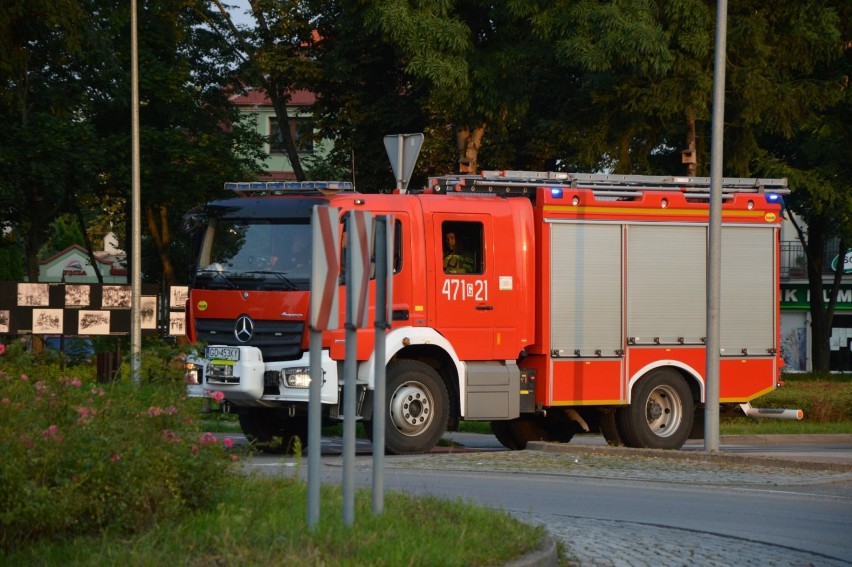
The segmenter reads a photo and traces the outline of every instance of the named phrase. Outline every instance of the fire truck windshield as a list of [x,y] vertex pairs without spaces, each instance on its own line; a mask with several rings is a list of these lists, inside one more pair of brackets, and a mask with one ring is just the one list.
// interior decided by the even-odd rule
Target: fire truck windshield
[[288,219],[285,223],[279,220],[219,218],[211,221],[205,232],[198,260],[195,285],[211,288],[242,289],[308,289],[311,270],[311,230],[308,219]]

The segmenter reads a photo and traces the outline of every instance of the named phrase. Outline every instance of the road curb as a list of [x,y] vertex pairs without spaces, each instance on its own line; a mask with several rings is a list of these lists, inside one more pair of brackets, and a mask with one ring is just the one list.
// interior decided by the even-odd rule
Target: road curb
[[722,435],[719,442],[731,445],[735,444],[774,445],[799,444],[807,443],[824,444],[847,444],[852,443],[852,434],[783,434],[757,435],[746,434],[742,435]]
[[505,567],[556,567],[558,564],[558,555],[556,542],[553,537],[547,534],[539,548],[517,559],[505,564]]
[[852,464],[844,463],[832,463],[788,460],[790,459],[727,453],[723,452],[716,453],[676,450],[642,449],[606,446],[584,446],[536,441],[527,443],[526,450],[554,453],[563,453],[594,455],[629,456],[687,461],[744,464],[767,466],[805,470],[816,470],[846,472],[852,472]]

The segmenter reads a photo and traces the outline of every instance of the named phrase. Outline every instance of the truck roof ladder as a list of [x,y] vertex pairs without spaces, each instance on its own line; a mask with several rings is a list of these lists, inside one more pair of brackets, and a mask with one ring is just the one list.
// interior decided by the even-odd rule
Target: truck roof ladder
[[[598,197],[625,198],[638,196],[644,191],[675,191],[688,194],[689,198],[709,198],[710,188],[710,177],[628,175],[526,171],[484,171],[482,175],[457,175],[430,178],[430,188],[436,193],[491,194],[505,196],[525,196],[534,198],[537,187],[576,189],[591,189]],[[787,180],[766,178],[722,178],[723,196],[735,193],[765,193],[788,194]]]

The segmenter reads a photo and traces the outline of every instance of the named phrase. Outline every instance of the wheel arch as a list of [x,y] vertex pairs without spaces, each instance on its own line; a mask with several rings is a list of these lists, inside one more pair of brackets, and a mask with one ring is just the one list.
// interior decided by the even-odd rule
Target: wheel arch
[[[386,336],[385,347],[385,367],[394,360],[418,360],[432,367],[445,383],[450,401],[450,421],[457,424],[460,416],[460,377],[464,372],[464,363],[460,361],[450,342],[434,329],[422,327],[404,327],[391,330]],[[358,382],[367,382],[369,391],[375,388],[375,350],[369,359],[359,366]]]
[[632,375],[628,381],[627,394],[627,399],[628,405],[632,400],[632,395],[637,382],[654,370],[671,368],[676,371],[684,378],[692,393],[694,403],[702,403],[705,398],[705,384],[704,379],[700,373],[693,367],[678,360],[660,360],[647,365],[641,368]]

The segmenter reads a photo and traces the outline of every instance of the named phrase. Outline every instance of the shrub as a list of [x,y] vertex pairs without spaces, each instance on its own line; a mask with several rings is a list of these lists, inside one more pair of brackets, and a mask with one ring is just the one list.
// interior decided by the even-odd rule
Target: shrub
[[62,374],[55,367],[28,363],[23,371],[13,360],[0,360],[0,476],[4,480],[0,499],[0,551],[48,537],[64,537],[105,532],[121,534],[138,533],[163,520],[172,519],[210,504],[229,472],[233,457],[213,435],[201,433],[194,421],[195,406],[185,399],[182,384],[165,382],[139,387],[124,382],[102,386],[89,379]]

